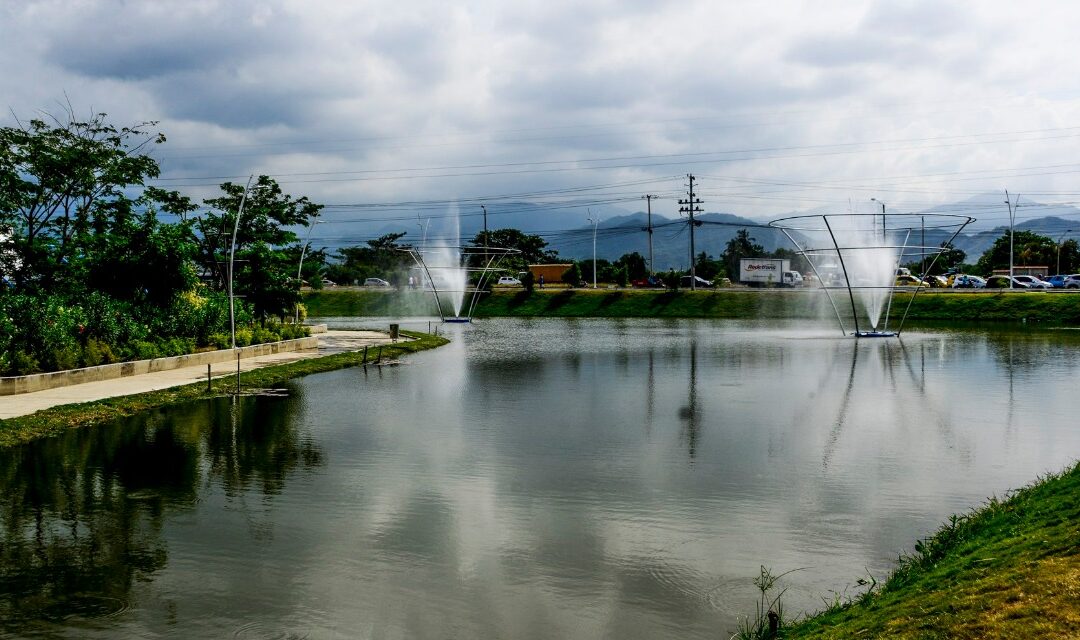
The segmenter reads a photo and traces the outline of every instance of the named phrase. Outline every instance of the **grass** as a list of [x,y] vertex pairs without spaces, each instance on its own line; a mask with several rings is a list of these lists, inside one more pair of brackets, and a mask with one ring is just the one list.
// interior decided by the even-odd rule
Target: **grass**
[[[152,392],[116,397],[87,403],[58,406],[28,415],[0,421],[0,448],[20,445],[36,439],[60,433],[67,429],[96,425],[151,409],[187,402],[195,399],[229,394],[235,390],[235,376],[224,376],[213,380],[209,392],[205,382],[196,383]],[[349,352],[252,370],[241,374],[241,388],[264,388],[301,376],[365,364],[364,352]],[[382,346],[383,358],[388,358],[441,346],[448,342],[445,338],[408,331],[401,333],[415,340]],[[371,348],[366,362],[373,362],[379,352],[379,348]]]
[[932,536],[917,543],[912,554],[900,558],[896,569],[882,585],[851,602],[837,603],[825,611],[781,630],[779,637],[791,639],[888,638],[907,639],[1080,638],[1080,464],[1062,473],[1046,477],[1001,499],[993,499],[969,514],[954,516]]
[[[682,318],[780,318],[802,319],[831,318],[833,313],[819,290],[763,290],[725,289],[702,291],[548,289],[533,291],[498,291],[483,298],[475,311],[478,317],[659,317]],[[911,306],[909,319],[917,321],[954,320],[1000,322],[1029,322],[1051,326],[1080,325],[1080,294],[1031,292],[1003,293],[929,290],[918,294]],[[326,290],[306,294],[305,303],[311,316],[374,316],[431,315],[437,313],[431,295],[416,291],[400,293],[389,291]],[[892,303],[892,320],[899,320],[911,299],[911,293],[898,292]],[[836,295],[835,300],[847,320],[847,296]]]

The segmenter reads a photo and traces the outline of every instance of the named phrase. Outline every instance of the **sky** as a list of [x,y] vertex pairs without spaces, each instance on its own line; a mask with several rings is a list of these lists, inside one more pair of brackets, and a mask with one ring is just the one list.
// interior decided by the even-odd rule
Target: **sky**
[[[674,218],[691,172],[706,210],[767,220],[798,211],[874,211],[880,201],[897,210],[916,211],[934,207],[1007,222],[1003,191],[1045,204],[1079,202],[1080,62],[1075,43],[1080,6],[1058,1],[702,2],[600,1],[422,2],[186,0],[145,2],[113,0],[1,1],[0,5],[1,126],[71,107],[78,115],[104,111],[118,125],[153,120],[169,141],[153,150],[163,169],[159,183],[199,199],[215,195],[218,183],[264,173],[275,177],[287,192],[328,205],[324,217],[394,219],[459,202],[463,210],[527,200],[546,206],[580,206],[584,225],[587,205],[643,210],[642,194],[658,194],[652,210]],[[1042,215],[1033,205],[1023,215]]]

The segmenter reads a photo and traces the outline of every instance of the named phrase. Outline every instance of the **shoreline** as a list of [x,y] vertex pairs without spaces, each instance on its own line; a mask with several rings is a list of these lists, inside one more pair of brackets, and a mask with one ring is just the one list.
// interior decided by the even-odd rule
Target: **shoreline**
[[[723,289],[700,291],[677,291],[626,289],[537,289],[531,293],[521,290],[498,290],[483,298],[476,308],[475,317],[717,318],[742,319],[819,319],[836,321],[835,312],[819,289]],[[1033,323],[1050,327],[1080,326],[1080,292],[985,292],[926,290],[918,293],[911,305],[908,321],[965,321],[1007,323]],[[430,294],[420,291],[378,292],[355,289],[334,289],[305,293],[304,303],[312,317],[389,317],[438,315]],[[899,321],[912,296],[910,292],[896,292],[891,309],[890,322]],[[845,311],[846,298],[833,297],[846,324],[850,324],[850,307]]]
[[[58,405],[29,414],[0,420],[0,448],[17,446],[73,428],[85,427],[133,415],[139,412],[168,406],[197,399],[229,395],[235,390],[236,378],[234,374],[212,378],[209,391],[205,380],[166,388],[104,398],[87,402]],[[241,372],[240,376],[241,388],[262,388],[297,377],[372,363],[376,361],[378,350],[370,350],[365,361],[363,351],[347,351],[276,364]],[[383,357],[388,358],[438,347],[449,343],[446,338],[405,330],[400,333],[411,340],[381,345]]]

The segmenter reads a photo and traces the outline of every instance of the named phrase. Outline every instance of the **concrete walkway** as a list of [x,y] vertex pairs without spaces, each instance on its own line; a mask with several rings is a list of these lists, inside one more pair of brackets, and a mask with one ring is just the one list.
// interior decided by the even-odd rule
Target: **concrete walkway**
[[[59,405],[89,402],[107,398],[141,393],[194,383],[206,380],[206,366],[202,365],[82,384],[17,395],[0,397],[0,420],[26,415]],[[339,331],[334,330],[315,335],[319,341],[318,350],[312,350],[273,354],[241,359],[240,370],[244,371],[339,353],[362,350],[366,346],[387,344],[391,342],[387,334],[374,331]],[[232,361],[211,364],[211,374],[214,378],[236,374],[236,362]]]

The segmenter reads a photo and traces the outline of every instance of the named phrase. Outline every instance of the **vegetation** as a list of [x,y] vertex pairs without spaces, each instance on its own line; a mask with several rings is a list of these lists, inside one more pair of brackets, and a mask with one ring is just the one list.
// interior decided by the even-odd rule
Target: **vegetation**
[[968,514],[954,516],[931,537],[917,542],[911,554],[900,558],[896,569],[885,582],[852,601],[834,603],[828,610],[781,630],[780,638],[951,638],[962,639],[1011,638],[1063,638],[1080,636],[1080,610],[1075,606],[1080,582],[1080,523],[1080,464],[1059,475],[1049,476],[1002,499],[992,498],[982,507]]
[[[532,293],[521,290],[501,290],[482,297],[475,315],[490,317],[629,317],[830,319],[834,314],[819,290],[752,290],[730,289],[689,291],[675,290],[537,289]],[[1033,292],[932,291],[919,292],[910,308],[909,320],[946,321],[1026,322],[1055,326],[1080,325],[1080,295]],[[419,292],[325,290],[305,294],[305,304],[312,315],[322,317],[341,316],[431,315],[436,311],[430,295]],[[911,299],[912,293],[900,292],[895,295],[891,309],[891,321],[899,320]]]
[[[1014,254],[1013,264],[1018,265],[1041,265],[1049,267],[1050,273],[1056,273],[1060,250],[1061,273],[1072,273],[1080,268],[1080,245],[1073,239],[1063,242],[1060,246],[1051,238],[1028,231],[1015,231],[1012,242]],[[1008,269],[1009,263],[1010,234],[1006,231],[994,243],[990,249],[981,256],[975,265],[975,272],[980,275],[990,275],[994,269]]]
[[70,109],[64,118],[36,119],[0,131],[0,375],[15,375],[181,353],[222,346],[229,319],[226,272],[234,224],[242,200],[247,200],[236,234],[237,341],[270,340],[297,332],[283,327],[279,320],[292,316],[299,300],[298,283],[291,274],[301,252],[295,235],[286,227],[310,223],[321,207],[283,194],[272,179],[262,175],[246,196],[244,186],[223,183],[223,196],[205,201],[205,211],[178,192],[145,186],[146,181],[159,176],[159,167],[147,149],[166,140],[162,133],[152,133],[153,121],[120,128],[108,123],[104,113],[80,120]]
[[[138,413],[150,409],[173,405],[205,397],[235,393],[235,376],[224,376],[213,381],[211,391],[204,382],[147,393],[111,398],[95,402],[55,407],[29,415],[0,421],[0,447],[12,447],[39,438],[57,434],[67,429],[95,425]],[[365,361],[363,352],[351,352],[293,362],[241,373],[241,388],[266,388],[295,377],[360,365],[374,361],[380,351],[371,349]],[[382,347],[381,353],[385,359],[447,344],[447,339],[403,330],[401,334],[414,339]]]

